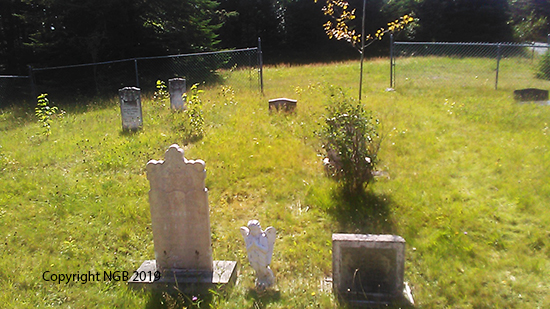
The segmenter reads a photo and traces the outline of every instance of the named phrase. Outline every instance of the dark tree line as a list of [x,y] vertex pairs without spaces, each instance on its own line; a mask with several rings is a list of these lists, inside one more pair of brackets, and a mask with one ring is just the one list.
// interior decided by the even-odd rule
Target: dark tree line
[[211,0],[193,0],[177,1],[155,0],[0,0],[0,72],[7,71],[20,74],[28,64],[40,67],[121,59],[133,57],[163,55],[215,49],[217,33],[221,24],[216,12],[219,3]]
[[[257,46],[257,38],[261,37],[266,61],[293,61],[334,60],[359,55],[349,44],[328,39],[322,25],[329,19],[322,13],[323,0],[316,3],[312,0],[64,0],[0,0],[0,74],[25,74],[27,64],[39,67],[113,60],[133,57],[162,55],[210,50]],[[545,41],[549,32],[550,1],[546,0],[367,0],[367,32],[371,34],[391,20],[411,12],[420,20],[416,25],[399,34],[398,38],[425,41],[479,41],[488,42],[522,40],[533,41]],[[349,0],[350,6],[357,8],[355,26],[359,30],[362,0]],[[378,43],[369,48],[369,53],[384,54],[387,44]]]

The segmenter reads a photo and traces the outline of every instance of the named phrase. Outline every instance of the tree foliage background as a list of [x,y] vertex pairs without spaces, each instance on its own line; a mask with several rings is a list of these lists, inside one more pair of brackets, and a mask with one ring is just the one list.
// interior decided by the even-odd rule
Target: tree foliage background
[[[351,46],[327,38],[322,25],[328,20],[321,10],[324,1],[301,0],[54,0],[0,0],[0,74],[26,74],[28,64],[38,67],[114,60],[142,56],[152,56],[221,49],[257,46],[257,38],[261,36],[265,61],[270,62],[298,62],[336,60],[359,56]],[[550,27],[550,1],[544,0],[367,0],[366,33],[371,33],[395,18],[411,12],[419,19],[415,27],[399,34],[398,39],[429,41],[539,41],[546,42]],[[373,55],[385,55],[388,45],[382,42],[372,45],[367,52]],[[349,6],[357,8],[356,16],[361,16],[362,0],[349,0]],[[360,17],[351,26],[360,29]]]

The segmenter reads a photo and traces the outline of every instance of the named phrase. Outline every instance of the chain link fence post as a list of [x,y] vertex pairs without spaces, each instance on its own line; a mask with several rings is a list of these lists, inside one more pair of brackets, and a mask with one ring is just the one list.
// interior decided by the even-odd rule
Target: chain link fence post
[[31,91],[30,96],[31,94],[31,99],[34,100],[37,98],[36,87],[34,79],[33,70],[32,66],[30,65],[28,65],[28,75],[30,86]]
[[500,62],[502,53],[501,49],[502,49],[500,42],[497,46],[497,62],[496,69],[495,86],[495,90],[498,90],[498,84],[499,74]]
[[394,78],[394,73],[395,75],[394,69],[395,65],[394,52],[394,39],[393,34],[394,33],[390,34],[390,88],[394,88],[395,79]]
[[134,59],[135,79],[136,77],[136,87],[139,88],[140,88],[139,76],[138,67],[138,60],[136,59]]
[[263,58],[261,44],[261,39],[262,38],[258,37],[258,54],[259,72],[260,90],[262,95],[264,94],[263,79]]

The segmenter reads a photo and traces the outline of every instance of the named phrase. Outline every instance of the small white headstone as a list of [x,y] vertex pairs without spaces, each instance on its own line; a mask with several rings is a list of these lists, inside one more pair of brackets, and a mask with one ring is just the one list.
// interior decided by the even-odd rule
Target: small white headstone
[[185,102],[182,95],[186,92],[186,80],[182,78],[174,78],[169,80],[169,88],[170,96],[171,108],[175,110],[185,110],[186,108]]
[[140,93],[140,89],[135,87],[126,87],[119,90],[120,103],[122,122],[122,126],[123,130],[137,130],[143,125],[141,104]]

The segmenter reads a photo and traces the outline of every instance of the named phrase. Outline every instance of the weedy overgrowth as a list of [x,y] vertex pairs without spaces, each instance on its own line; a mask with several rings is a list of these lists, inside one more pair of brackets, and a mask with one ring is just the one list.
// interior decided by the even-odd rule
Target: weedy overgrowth
[[181,112],[176,112],[172,114],[173,116],[172,122],[175,130],[180,132],[180,135],[183,139],[185,144],[195,142],[203,138],[204,134],[204,127],[203,104],[199,95],[205,91],[199,89],[199,84],[197,83],[190,88],[189,92],[183,94],[183,98],[186,103],[186,109]]
[[356,104],[353,98],[348,97],[342,89],[331,89],[330,103],[326,108],[327,113],[324,125],[320,133],[324,150],[326,154],[325,165],[330,176],[342,182],[345,191],[356,192],[364,189],[364,185],[374,181],[373,172],[378,159],[378,154],[381,140],[377,132],[378,120],[373,118],[371,112],[364,109],[361,104]]
[[156,85],[156,90],[153,97],[153,101],[158,104],[160,105],[164,104],[166,100],[169,100],[170,96],[170,95],[165,82],[161,80],[157,80]]
[[38,103],[37,101],[37,106],[35,109],[35,114],[39,123],[42,128],[42,135],[48,137],[51,133],[51,125],[53,121],[54,115],[58,113],[59,111],[58,107],[54,106],[50,106],[50,102],[48,98],[47,99],[47,94],[42,94],[37,97]]

